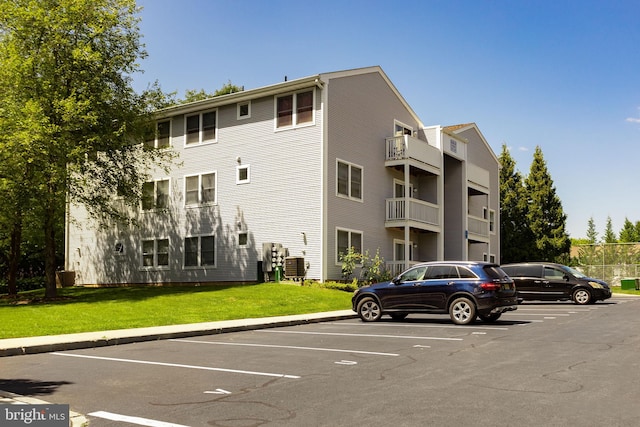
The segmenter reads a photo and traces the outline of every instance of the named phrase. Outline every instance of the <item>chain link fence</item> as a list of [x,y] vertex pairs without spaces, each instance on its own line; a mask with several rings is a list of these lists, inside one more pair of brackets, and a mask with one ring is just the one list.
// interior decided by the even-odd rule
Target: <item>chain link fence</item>
[[634,278],[640,278],[640,244],[636,243],[603,243],[599,244],[575,245],[572,249],[572,259],[576,261],[576,267],[581,271],[588,276],[606,281],[612,286],[621,286],[621,279]]

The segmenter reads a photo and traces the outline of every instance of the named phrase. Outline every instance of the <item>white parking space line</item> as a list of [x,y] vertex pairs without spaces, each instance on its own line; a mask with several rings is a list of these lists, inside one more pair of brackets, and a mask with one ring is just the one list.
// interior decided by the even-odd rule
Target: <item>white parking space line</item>
[[243,343],[212,342],[185,339],[172,339],[169,341],[178,342],[191,343],[215,345],[240,346],[255,347],[290,349],[301,350],[335,352],[340,352],[356,354],[387,356],[399,356],[399,354],[393,353],[376,352],[355,350],[326,348],[308,347],[296,346],[274,345],[261,344]]
[[[563,310],[563,308],[554,307],[542,308],[534,308],[522,307],[518,307],[518,311],[544,311],[555,310],[553,311]],[[598,308],[586,308],[582,309],[570,308],[566,308],[566,310],[571,310],[568,312],[589,312]]]
[[357,337],[391,338],[398,339],[434,340],[451,341],[462,341],[462,338],[454,338],[432,337],[409,336],[395,335],[366,334],[335,333],[321,332],[288,331],[266,330],[261,330],[257,332],[272,333],[297,334],[310,335],[342,336]]
[[222,372],[243,374],[272,377],[294,379],[299,379],[301,376],[284,374],[250,371],[231,369],[200,366],[179,364],[128,359],[94,356],[76,354],[52,352],[51,355],[82,358],[98,360],[143,364],[149,365],[173,367],[204,370]]
[[571,315],[567,313],[526,313],[510,312],[509,315],[522,316],[561,316],[568,317]]
[[179,424],[171,423],[148,419],[139,417],[129,416],[102,411],[97,411],[87,414],[90,416],[106,419],[114,421],[146,426],[153,427],[189,427]]
[[[469,329],[492,330],[508,330],[508,327],[488,327],[469,325],[460,326],[456,325],[431,325],[425,324],[403,323],[376,323],[370,326],[380,327],[392,327],[415,328],[438,328]],[[340,323],[331,323],[331,325],[342,326],[351,326],[358,325],[362,326],[364,324],[361,322],[342,322]]]

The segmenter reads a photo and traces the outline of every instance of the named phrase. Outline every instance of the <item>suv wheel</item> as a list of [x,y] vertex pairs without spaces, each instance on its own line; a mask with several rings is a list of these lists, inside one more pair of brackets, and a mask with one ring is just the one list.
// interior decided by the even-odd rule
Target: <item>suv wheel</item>
[[377,301],[373,298],[369,297],[364,297],[358,304],[357,308],[357,312],[362,321],[369,322],[376,321],[380,319],[382,315],[382,311]]
[[574,291],[573,296],[573,301],[577,304],[581,305],[588,304],[591,300],[591,295],[589,291],[585,289],[581,288]]
[[472,301],[468,298],[464,297],[459,297],[452,302],[449,308],[450,317],[453,322],[458,325],[465,325],[471,323],[475,320],[476,316],[476,310],[475,306]]

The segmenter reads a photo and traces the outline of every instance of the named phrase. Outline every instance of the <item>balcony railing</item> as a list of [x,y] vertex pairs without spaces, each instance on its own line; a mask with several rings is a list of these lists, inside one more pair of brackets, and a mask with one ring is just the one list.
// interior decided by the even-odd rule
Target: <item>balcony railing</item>
[[489,236],[489,220],[481,218],[468,215],[468,230],[470,234],[473,234],[478,236],[487,237]]
[[385,160],[389,161],[391,160],[414,159],[433,166],[440,169],[441,165],[441,152],[435,147],[430,145],[425,141],[406,135],[402,136],[392,137],[386,138],[386,151]]
[[408,208],[404,198],[392,198],[386,200],[386,221],[405,220],[411,220],[428,224],[439,225],[439,208],[437,205],[417,199],[409,199]]
[[385,263],[386,268],[392,275],[394,277],[398,275],[410,267],[419,263],[419,261],[390,261]]

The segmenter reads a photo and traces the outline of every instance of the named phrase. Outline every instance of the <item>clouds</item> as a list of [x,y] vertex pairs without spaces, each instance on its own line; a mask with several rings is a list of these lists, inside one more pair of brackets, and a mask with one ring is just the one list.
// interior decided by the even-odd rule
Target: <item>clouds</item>
[[[640,117],[629,117],[625,119],[626,122],[640,124]],[[640,111],[640,107],[638,107],[639,113]]]

